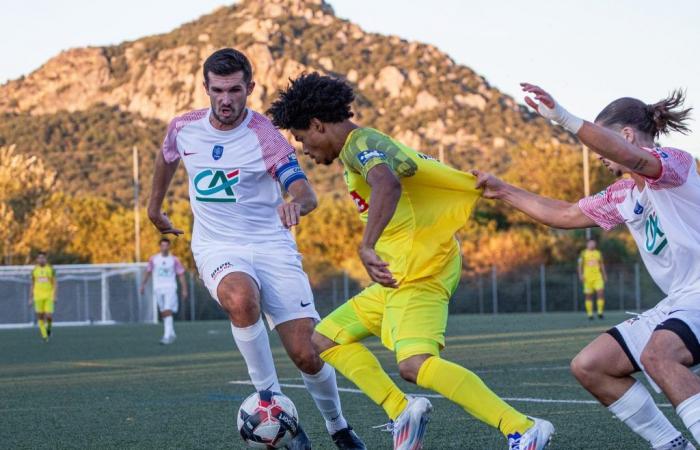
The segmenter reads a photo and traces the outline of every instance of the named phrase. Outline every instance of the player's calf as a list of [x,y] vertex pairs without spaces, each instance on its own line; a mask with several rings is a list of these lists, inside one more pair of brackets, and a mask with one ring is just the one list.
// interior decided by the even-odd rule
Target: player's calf
[[307,318],[301,318],[287,321],[277,325],[276,329],[281,339],[287,353],[298,369],[307,374],[315,374],[319,372],[324,364],[312,343],[312,336],[314,333],[314,320]]

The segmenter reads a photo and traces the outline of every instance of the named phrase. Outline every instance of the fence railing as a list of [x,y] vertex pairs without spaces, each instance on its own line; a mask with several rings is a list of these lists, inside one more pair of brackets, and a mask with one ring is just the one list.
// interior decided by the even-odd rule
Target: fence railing
[[[577,311],[584,309],[584,297],[575,265],[537,265],[514,272],[500,273],[493,267],[480,275],[464,276],[450,302],[450,312],[454,314],[484,314]],[[76,265],[56,266],[59,284],[57,309],[55,315],[56,322],[85,323],[153,322],[157,319],[157,314],[149,288],[143,296],[138,291],[145,264],[112,264],[108,265]],[[606,309],[642,311],[653,306],[664,297],[643,266],[638,263],[607,265],[607,281],[605,287]],[[28,303],[30,266],[0,267],[0,325],[32,323],[34,319],[32,310]],[[363,285],[343,272],[312,286],[317,309],[323,317],[362,290]],[[223,319],[227,317],[209,294],[196,273],[188,272],[189,298],[182,300],[176,319],[183,320]]]

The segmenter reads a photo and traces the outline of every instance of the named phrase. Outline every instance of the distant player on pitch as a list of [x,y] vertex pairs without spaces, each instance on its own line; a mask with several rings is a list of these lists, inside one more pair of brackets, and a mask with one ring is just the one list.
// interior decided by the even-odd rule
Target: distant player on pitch
[[578,260],[578,276],[583,285],[583,290],[585,297],[585,308],[587,316],[591,321],[594,317],[593,295],[595,292],[596,298],[597,316],[603,320],[605,303],[604,294],[605,284],[607,280],[607,276],[601,252],[596,248],[597,246],[595,239],[588,239],[586,248],[581,253]]
[[[312,333],[319,316],[315,309],[313,295],[290,229],[317,206],[316,197],[297,161],[294,149],[266,117],[245,107],[247,99],[255,87],[250,62],[243,54],[233,49],[223,49],[213,53],[203,64],[204,86],[211,102],[210,108],[193,111],[173,119],[156,160],[152,194],[149,205],[149,217],[161,232],[180,234],[161,210],[166,191],[181,158],[189,177],[190,201],[194,217],[192,250],[200,275],[210,292],[230,318],[233,337],[247,365],[251,380],[257,390],[281,391],[274,364],[267,331],[261,317],[261,311],[267,317],[270,327],[276,329],[289,356],[300,371],[305,385],[325,420],[327,430],[338,449],[359,449],[366,448],[343,418],[334,369],[321,360],[311,344]],[[290,449],[308,449],[311,444],[302,430],[290,445]],[[281,187],[290,195],[289,201],[283,201]]]
[[592,124],[568,113],[544,90],[529,84],[523,84],[524,91],[534,95],[535,100],[526,96],[526,102],[546,118],[553,120],[579,137],[584,144],[599,154],[603,163],[617,177],[630,176],[617,181],[601,192],[573,203],[546,198],[510,185],[486,173],[477,173],[485,197],[502,200],[540,222],[553,227],[568,229],[596,226],[609,230],[623,223],[632,234],[646,268],[656,283],[667,296],[655,307],[614,327],[596,338],[573,359],[571,369],[578,381],[614,415],[657,450],[691,450],[695,449],[665,417],[644,385],[631,376],[641,370],[666,394],[683,422],[697,441],[700,437],[700,378],[688,369],[700,362],[700,240],[700,179],[693,156],[682,150],[657,146],[655,142],[659,135],[674,131],[686,132],[690,109],[682,109],[683,95],[679,91],[650,106],[634,98],[621,98],[607,105]]
[[29,301],[30,306],[33,302],[40,334],[44,341],[48,343],[52,328],[52,323],[58,285],[55,272],[52,266],[48,262],[46,252],[39,252],[37,256],[37,265],[33,268],[31,277]]
[[185,270],[178,258],[170,253],[170,240],[163,237],[160,241],[160,252],[150,257],[145,271],[140,290],[143,295],[148,280],[152,277],[152,291],[163,321],[164,331],[160,343],[164,345],[172,344],[176,338],[172,316],[178,312],[177,278],[180,285],[180,292],[184,301],[188,296],[188,290],[185,275]]
[[395,450],[421,449],[431,407],[426,397],[410,397],[400,390],[370,351],[361,341],[372,335],[379,336],[385,346],[394,351],[401,377],[424,388],[437,392],[462,407],[465,411],[500,431],[507,438],[509,450],[540,450],[547,446],[554,429],[551,423],[526,416],[509,405],[488,388],[478,376],[467,369],[439,357],[444,346],[449,301],[460,280],[462,268],[460,248],[454,234],[467,222],[480,195],[473,175],[455,170],[402,144],[377,130],[359,126],[352,121],[351,105],[354,99],[352,88],[341,80],[314,73],[297,77],[268,110],[276,126],[290,130],[307,154],[318,164],[331,164],[339,158],[344,167],[345,182],[365,225],[359,256],[374,283],[321,321],[314,335],[314,343],[324,359],[357,385],[366,395],[383,408],[391,420]]

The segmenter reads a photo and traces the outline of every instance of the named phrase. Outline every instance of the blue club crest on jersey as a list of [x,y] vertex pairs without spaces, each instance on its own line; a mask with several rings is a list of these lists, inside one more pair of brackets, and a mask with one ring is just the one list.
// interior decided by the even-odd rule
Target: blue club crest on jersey
[[223,146],[219,145],[215,145],[212,150],[212,156],[214,160],[218,160],[222,157],[224,149]]
[[634,213],[638,215],[642,214],[643,210],[644,212],[644,207],[637,201],[634,209]]

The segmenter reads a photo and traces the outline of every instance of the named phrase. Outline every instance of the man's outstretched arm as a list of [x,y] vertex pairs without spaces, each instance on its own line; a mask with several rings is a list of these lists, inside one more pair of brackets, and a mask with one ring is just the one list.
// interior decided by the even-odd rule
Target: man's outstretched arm
[[484,188],[484,198],[501,200],[529,216],[536,221],[551,227],[565,229],[575,229],[599,226],[581,210],[577,204],[541,196],[511,185],[490,174],[475,170],[471,172],[477,177],[477,188]]
[[162,205],[168,189],[179,163],[179,159],[172,162],[166,162],[162,152],[158,152],[155,164],[151,195],[148,206],[148,217],[157,229],[163,234],[173,234],[178,235],[183,234],[182,230],[174,228],[171,222],[167,216],[162,210]]

